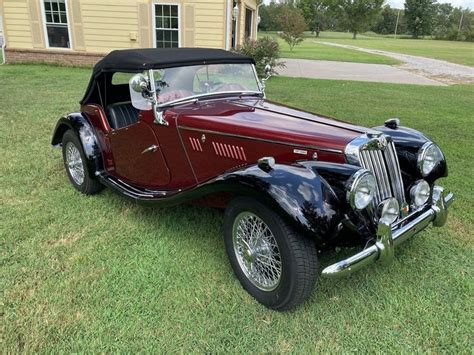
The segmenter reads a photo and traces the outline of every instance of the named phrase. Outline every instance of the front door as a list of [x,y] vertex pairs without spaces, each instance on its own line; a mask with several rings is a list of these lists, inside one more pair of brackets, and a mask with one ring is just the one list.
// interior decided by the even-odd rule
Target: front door
[[170,180],[170,174],[157,138],[148,124],[140,119],[135,124],[119,129],[113,131],[110,136],[115,167],[114,175],[132,184],[144,187],[156,188],[166,186]]

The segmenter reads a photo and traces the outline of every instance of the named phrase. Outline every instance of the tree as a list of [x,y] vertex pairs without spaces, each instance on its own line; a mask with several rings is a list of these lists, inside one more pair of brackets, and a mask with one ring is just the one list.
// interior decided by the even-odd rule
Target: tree
[[281,6],[276,4],[272,2],[268,5],[262,5],[259,10],[259,15],[261,20],[259,25],[259,29],[263,31],[276,31],[279,29],[277,19]]
[[469,41],[474,41],[474,11],[470,11],[468,8],[457,7],[453,9],[452,19],[453,17],[453,25],[447,34],[446,39],[450,40]]
[[284,68],[285,66],[283,62],[279,61],[280,57],[280,49],[277,39],[265,36],[259,38],[256,40],[246,39],[243,44],[239,47],[237,51],[247,56],[251,57],[255,60],[257,73],[261,77],[265,77],[265,66],[270,65],[272,74],[277,74],[277,68]]
[[356,39],[357,34],[367,30],[370,26],[370,25],[376,21],[377,17],[381,11],[384,0],[333,0],[330,4],[330,8],[333,13],[341,18],[345,26],[353,35],[353,39]]
[[303,41],[303,36],[304,32],[307,27],[305,20],[300,10],[288,5],[282,5],[279,13],[278,20],[279,27],[282,32],[279,36],[286,41],[290,48],[291,52],[295,46]]
[[416,39],[420,36],[428,35],[431,34],[434,12],[435,8],[434,4],[437,0],[406,0],[405,5],[405,16],[408,30],[412,37]]
[[[401,10],[392,8],[388,5],[384,6],[382,11],[376,22],[375,22],[371,28],[371,30],[379,34],[394,34],[397,23],[397,17],[398,19],[398,24],[397,33],[404,33],[405,31],[403,11]],[[400,11],[400,16],[398,15]]]
[[320,32],[326,29],[328,20],[327,18],[328,14],[328,9],[327,0],[301,0],[297,3],[297,7],[301,10],[307,24],[312,32],[316,34],[316,37],[319,37]]
[[451,28],[455,26],[453,14],[454,9],[452,5],[448,3],[441,4],[434,4],[433,30],[433,33],[436,39],[444,39],[447,35]]

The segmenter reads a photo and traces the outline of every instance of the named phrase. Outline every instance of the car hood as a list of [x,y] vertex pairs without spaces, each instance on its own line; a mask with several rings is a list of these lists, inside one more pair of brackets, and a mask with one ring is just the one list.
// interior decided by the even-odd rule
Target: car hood
[[306,147],[313,147],[317,149],[343,153],[345,146],[352,140],[368,130],[363,127],[357,126],[330,118],[306,112],[264,100],[211,100],[181,108],[179,113],[178,124],[181,127],[217,132],[224,134],[271,141]]

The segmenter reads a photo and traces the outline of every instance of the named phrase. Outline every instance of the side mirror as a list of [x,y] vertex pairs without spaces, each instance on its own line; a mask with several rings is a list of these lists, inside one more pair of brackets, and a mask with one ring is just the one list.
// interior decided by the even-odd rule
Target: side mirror
[[272,67],[268,64],[267,64],[264,69],[265,78],[262,78],[261,81],[261,88],[265,96],[265,92],[266,82],[272,75]]
[[131,89],[137,93],[147,93],[148,91],[148,82],[146,78],[143,74],[135,74],[130,80],[129,84]]
[[272,75],[272,69],[270,65],[268,64],[267,64],[264,69],[264,72],[267,79]]
[[142,74],[135,74],[129,81],[129,88],[132,105],[136,108],[140,110],[152,110],[152,94],[149,89],[148,80],[146,76]]

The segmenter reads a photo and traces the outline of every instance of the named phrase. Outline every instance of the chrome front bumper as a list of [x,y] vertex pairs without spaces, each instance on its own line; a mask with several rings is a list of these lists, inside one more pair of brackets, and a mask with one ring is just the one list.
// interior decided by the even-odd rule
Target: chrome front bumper
[[405,218],[392,226],[380,222],[377,229],[377,240],[375,244],[348,258],[326,267],[321,274],[326,277],[337,277],[350,274],[367,266],[376,262],[384,264],[388,264],[392,262],[394,255],[394,248],[427,227],[432,222],[434,226],[439,227],[443,226],[446,222],[449,205],[453,202],[454,196],[451,192],[445,193],[443,188],[436,185],[433,189],[432,205],[427,209],[422,212],[415,212]]

